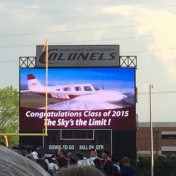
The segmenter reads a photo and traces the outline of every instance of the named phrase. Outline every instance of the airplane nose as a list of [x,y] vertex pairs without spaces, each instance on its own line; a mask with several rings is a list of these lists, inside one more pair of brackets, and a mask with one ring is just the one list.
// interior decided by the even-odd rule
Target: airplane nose
[[113,99],[115,100],[113,101],[119,101],[123,99],[127,98],[127,96],[123,94],[118,92],[119,93],[116,92],[112,98]]

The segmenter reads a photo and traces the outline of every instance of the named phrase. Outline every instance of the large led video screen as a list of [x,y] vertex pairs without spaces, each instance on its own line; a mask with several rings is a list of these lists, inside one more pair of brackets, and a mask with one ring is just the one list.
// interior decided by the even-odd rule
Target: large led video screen
[[[46,89],[46,70],[37,68],[27,68],[23,69],[20,69],[20,130],[34,131],[44,129],[44,124],[46,123],[49,129],[103,129],[126,130],[135,130],[135,68],[56,68],[58,69],[50,68],[48,70],[48,86]],[[48,95],[47,110],[47,121],[45,121],[46,110],[46,90]]]

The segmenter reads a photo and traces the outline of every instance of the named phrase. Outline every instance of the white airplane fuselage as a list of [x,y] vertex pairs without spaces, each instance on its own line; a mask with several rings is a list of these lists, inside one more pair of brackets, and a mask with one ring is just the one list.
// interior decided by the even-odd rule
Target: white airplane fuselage
[[31,92],[42,95],[46,96],[45,95],[47,91],[47,93],[49,98],[52,98],[62,100],[68,100],[75,99],[80,100],[99,101],[99,102],[103,101],[111,103],[119,101],[127,97],[127,96],[117,91],[109,90],[100,90],[94,87],[93,85],[89,84],[77,84],[65,85],[49,86],[46,88],[47,87],[43,85],[33,76],[35,78],[28,80],[28,87]]

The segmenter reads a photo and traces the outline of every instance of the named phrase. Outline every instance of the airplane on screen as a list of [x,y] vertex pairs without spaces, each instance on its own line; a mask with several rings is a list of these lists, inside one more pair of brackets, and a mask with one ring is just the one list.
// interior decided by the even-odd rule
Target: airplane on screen
[[[49,98],[58,99],[64,101],[55,104],[53,105],[49,105],[48,108],[52,110],[60,109],[65,110],[70,110],[81,109],[79,110],[86,109],[113,109],[120,108],[120,106],[116,104],[114,104],[122,100],[128,96],[118,91],[110,90],[101,90],[91,84],[67,84],[69,85],[64,85],[48,86],[47,89],[47,94]],[[37,94],[45,96],[46,92],[46,86],[42,85],[36,78],[33,74],[27,74],[28,90],[23,90],[20,92],[27,92],[29,91],[34,93]]]

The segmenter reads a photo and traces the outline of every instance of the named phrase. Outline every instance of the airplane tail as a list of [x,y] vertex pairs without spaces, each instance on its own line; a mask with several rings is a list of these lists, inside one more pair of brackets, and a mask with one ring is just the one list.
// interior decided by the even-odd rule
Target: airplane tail
[[35,91],[39,90],[44,87],[38,80],[38,78],[37,80],[33,74],[27,74],[28,88],[29,90],[34,91]]

